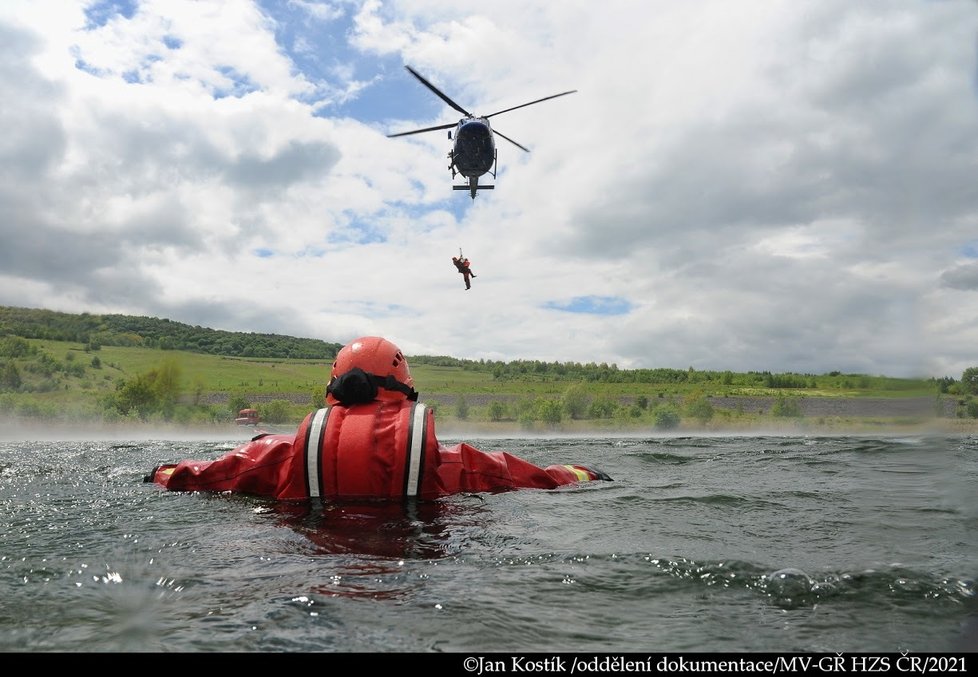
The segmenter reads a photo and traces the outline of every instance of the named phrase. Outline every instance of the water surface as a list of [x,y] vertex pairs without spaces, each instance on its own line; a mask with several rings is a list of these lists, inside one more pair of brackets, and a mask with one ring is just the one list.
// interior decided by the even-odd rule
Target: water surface
[[978,437],[739,436],[465,439],[483,450],[507,450],[541,465],[577,462],[598,465],[616,480],[551,491],[528,490],[492,495],[467,495],[407,506],[288,504],[247,496],[170,493],[141,481],[154,464],[186,458],[216,458],[242,440],[34,440],[0,443],[0,651],[578,652],[937,652],[977,649],[975,587],[978,564]]

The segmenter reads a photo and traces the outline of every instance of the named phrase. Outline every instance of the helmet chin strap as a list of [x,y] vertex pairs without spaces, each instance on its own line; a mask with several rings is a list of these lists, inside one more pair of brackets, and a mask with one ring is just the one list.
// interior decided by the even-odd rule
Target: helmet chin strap
[[417,401],[418,393],[411,387],[399,381],[391,375],[384,376],[368,373],[358,367],[354,367],[345,373],[332,379],[327,386],[327,393],[331,395],[342,404],[347,405],[370,402],[376,399],[379,388],[404,393],[409,401]]
[[417,391],[412,387],[397,380],[392,374],[385,377],[381,377],[374,374],[367,374],[377,385],[386,389],[400,392],[406,395],[409,401],[416,401],[419,395]]

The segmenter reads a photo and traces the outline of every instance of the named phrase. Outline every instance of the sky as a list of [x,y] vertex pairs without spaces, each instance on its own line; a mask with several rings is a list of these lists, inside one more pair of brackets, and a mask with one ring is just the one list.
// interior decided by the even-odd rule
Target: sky
[[[978,3],[973,0],[695,0],[391,0],[111,0],[2,0],[0,18],[0,304],[77,313],[143,315],[228,331],[272,333],[344,343],[363,335],[385,335],[409,355],[614,364],[618,367],[953,377],[978,364]],[[528,148],[527,153],[497,135],[494,190],[453,191],[446,130],[393,138],[389,134],[457,122],[462,116],[410,75],[408,64],[465,110],[482,116],[572,89],[575,93],[490,117],[493,129]],[[450,258],[462,250],[477,276],[467,291]]]

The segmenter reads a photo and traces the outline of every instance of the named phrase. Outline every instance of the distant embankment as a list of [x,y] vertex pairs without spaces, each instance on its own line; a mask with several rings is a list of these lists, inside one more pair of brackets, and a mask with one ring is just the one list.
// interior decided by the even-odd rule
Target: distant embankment
[[[800,413],[806,417],[879,417],[883,418],[933,416],[954,417],[956,404],[952,398],[943,398],[940,402],[941,411],[938,411],[938,400],[933,396],[906,398],[861,398],[805,397],[791,398],[791,402],[797,403]],[[738,411],[746,413],[770,413],[772,407],[779,398],[771,397],[728,396],[708,398],[715,408]]]
[[[941,398],[939,412],[937,398],[931,396],[890,398],[820,397],[789,397],[790,402],[797,403],[799,412],[806,417],[877,417],[881,418],[955,416],[956,404],[953,398]],[[711,396],[707,398],[715,408],[749,414],[769,414],[779,398],[772,396]],[[518,396],[465,395],[466,402],[471,406],[484,406],[494,399],[505,400],[518,400]],[[458,395],[421,396],[424,401],[436,402],[445,407],[457,403]],[[621,398],[630,403],[635,397]],[[655,406],[656,401],[652,400],[649,406]]]
[[[891,398],[819,397],[790,397],[791,402],[797,404],[800,414],[805,417],[867,417],[872,418],[927,417],[939,416],[953,418],[955,414],[956,404],[953,398],[941,398],[938,412],[938,398],[928,396]],[[771,396],[711,396],[707,398],[715,408],[749,414],[769,414],[779,398]],[[297,404],[311,404],[309,394],[299,393],[253,395],[251,399],[254,403],[284,400]],[[487,406],[492,400],[507,401],[516,401],[520,396],[506,395],[464,395],[469,406]],[[446,407],[456,405],[459,395],[423,395],[420,400]],[[203,398],[202,403],[221,406],[229,401],[227,394],[213,394]],[[622,399],[630,401],[635,399],[630,397]]]

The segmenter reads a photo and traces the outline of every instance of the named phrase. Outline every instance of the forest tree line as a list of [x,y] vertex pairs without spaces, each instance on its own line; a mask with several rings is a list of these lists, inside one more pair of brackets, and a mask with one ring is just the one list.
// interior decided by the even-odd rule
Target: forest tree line
[[77,342],[92,350],[105,346],[158,348],[164,350],[177,350],[232,357],[294,359],[332,359],[343,345],[319,340],[272,334],[223,331],[158,318],[113,314],[68,313],[46,310],[0,306],[0,336],[6,335],[27,338]]
[[[0,306],[0,338],[5,336],[77,342],[90,351],[105,346],[157,348],[231,357],[256,358],[332,360],[342,347],[341,343],[273,334],[224,331],[157,318],[112,314],[74,314],[47,310]],[[496,380],[534,380],[601,383],[694,384],[757,387],[780,390],[825,387],[848,390],[869,389],[899,391],[934,386],[939,393],[955,392],[958,384],[953,377],[922,379],[895,378],[879,375],[853,374],[832,371],[821,375],[751,371],[707,370],[668,368],[620,369],[616,364],[603,362],[565,362],[518,359],[508,361],[474,360],[442,356],[410,355],[411,363],[450,367],[490,374]]]

